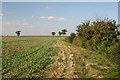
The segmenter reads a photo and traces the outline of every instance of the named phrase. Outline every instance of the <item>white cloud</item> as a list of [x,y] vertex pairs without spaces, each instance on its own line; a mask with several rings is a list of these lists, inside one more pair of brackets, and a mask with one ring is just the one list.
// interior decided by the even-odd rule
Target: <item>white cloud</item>
[[51,20],[56,18],[53,16],[42,16],[39,18],[44,19]]
[[60,21],[64,21],[66,19],[62,17],[61,17],[56,20]]
[[55,18],[56,17],[50,16],[48,16],[47,19],[50,20]]
[[58,21],[62,21],[67,20],[63,17],[59,17],[49,16],[40,16],[40,19],[53,20],[53,19]]
[[39,18],[43,19],[48,18],[46,16],[42,16]]

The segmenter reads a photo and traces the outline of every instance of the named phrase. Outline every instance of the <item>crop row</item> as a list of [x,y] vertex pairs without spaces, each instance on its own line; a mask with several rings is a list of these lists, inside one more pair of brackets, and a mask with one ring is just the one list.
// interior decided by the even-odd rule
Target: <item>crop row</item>
[[[30,75],[34,72],[38,70],[40,71],[44,69],[47,65],[53,62],[54,61],[50,59],[50,56],[56,55],[55,54],[59,51],[52,46],[53,42],[54,42],[58,39],[39,38],[35,39],[37,38],[30,40],[37,43],[37,44],[31,47],[25,48],[24,51],[20,52],[18,52],[10,54],[3,56],[2,60],[3,60],[2,64],[3,72],[2,70],[3,78],[23,77],[27,77],[26,78],[30,77]],[[27,45],[30,45],[32,45],[32,41],[30,44]],[[13,43],[16,44],[17,44],[17,42]],[[22,46],[28,46],[26,45],[24,45]],[[11,43],[10,45],[12,46]],[[41,77],[40,75],[39,77]]]

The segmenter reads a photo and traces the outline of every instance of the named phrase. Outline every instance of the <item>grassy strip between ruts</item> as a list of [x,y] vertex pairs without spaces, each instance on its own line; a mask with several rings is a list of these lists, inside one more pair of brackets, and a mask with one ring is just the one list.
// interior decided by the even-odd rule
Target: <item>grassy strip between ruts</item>
[[[74,59],[75,64],[76,74],[79,76],[77,77],[84,78],[118,78],[119,76],[118,64],[115,64],[111,62],[107,59],[106,58],[106,57],[100,54],[98,54],[95,52],[90,50],[75,46],[76,45],[71,44],[66,42],[65,45],[71,46],[72,50],[73,48]],[[76,50],[78,51],[74,51],[74,50]]]

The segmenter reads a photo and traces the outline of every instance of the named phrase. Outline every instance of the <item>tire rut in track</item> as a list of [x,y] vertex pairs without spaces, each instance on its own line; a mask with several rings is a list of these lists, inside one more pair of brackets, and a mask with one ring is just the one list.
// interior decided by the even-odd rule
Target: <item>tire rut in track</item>
[[60,50],[57,56],[52,57],[52,59],[56,60],[57,61],[52,64],[48,66],[55,69],[50,69],[53,70],[49,72],[48,75],[49,78],[77,78],[77,75],[73,74],[75,73],[75,66],[74,59],[71,47],[64,44],[65,43],[61,41],[57,41],[54,45],[54,47],[60,48],[58,49]]
[[[75,73],[78,71],[75,70],[76,66],[75,62],[74,61],[74,55],[72,54],[77,53],[75,54],[80,53],[82,52],[76,47],[65,44],[63,41],[57,41],[54,45],[54,46],[59,48],[60,50],[58,54],[58,56],[54,56],[57,58],[55,60],[57,61],[56,64],[60,64],[58,63],[62,64],[61,69],[58,68],[61,66],[56,67],[57,69],[56,71],[54,67],[54,72],[56,72],[59,74],[55,76],[54,77],[57,78],[55,77],[60,78],[78,78],[78,75]],[[90,75],[94,77],[100,73],[101,72],[93,67],[94,65],[97,66],[96,63],[94,63],[85,58],[83,55],[79,55],[81,59],[81,61],[85,63],[85,68]],[[97,76],[97,78],[101,78],[104,76]],[[60,62],[57,60],[61,59],[63,62]],[[81,48],[83,51],[85,50]],[[50,76],[52,77],[54,76]]]

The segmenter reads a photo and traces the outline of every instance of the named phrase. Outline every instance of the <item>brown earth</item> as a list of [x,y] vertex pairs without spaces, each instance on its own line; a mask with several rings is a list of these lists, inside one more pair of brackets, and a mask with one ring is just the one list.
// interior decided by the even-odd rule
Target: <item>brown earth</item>
[[[49,78],[78,78],[78,75],[75,73],[77,73],[76,69],[76,65],[74,61],[74,54],[80,53],[80,51],[76,45],[76,47],[74,46],[75,47],[65,44],[65,42],[61,41],[57,41],[54,45],[54,47],[60,48],[58,49],[60,50],[57,56],[52,57],[52,59],[56,60],[55,61],[54,63],[48,66],[48,68],[54,68],[50,70],[52,71],[49,71],[49,73],[47,73]],[[93,67],[97,65],[98,64],[90,62],[88,59],[87,60],[85,56],[81,55],[79,55],[78,58],[79,59],[85,63],[85,68],[87,71],[91,76],[92,77],[96,77],[96,75],[98,79],[99,78],[103,78],[103,76],[99,75],[98,77],[97,75],[101,72],[95,68]]]

